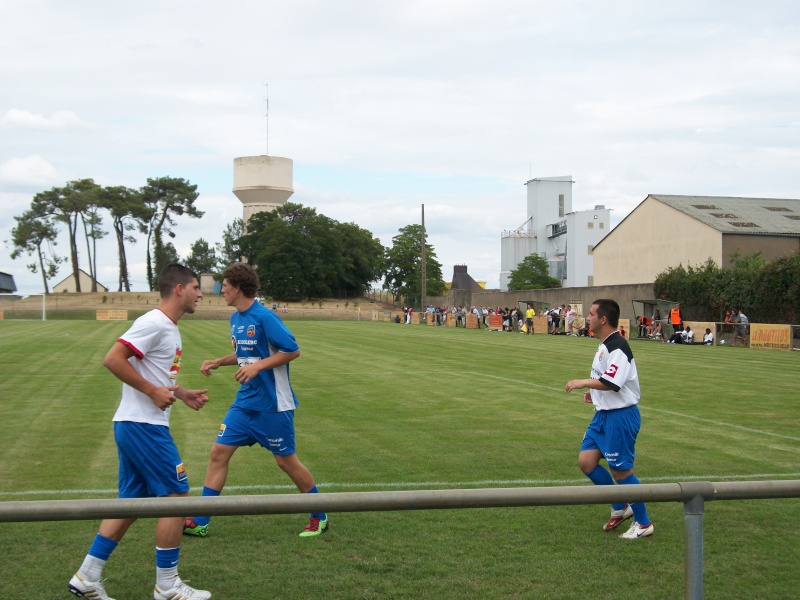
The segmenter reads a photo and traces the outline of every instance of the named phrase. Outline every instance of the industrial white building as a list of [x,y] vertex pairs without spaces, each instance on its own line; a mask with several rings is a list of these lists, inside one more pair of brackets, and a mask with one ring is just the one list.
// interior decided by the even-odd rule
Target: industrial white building
[[601,205],[592,210],[572,211],[572,187],[573,181],[571,175],[533,179],[527,182],[527,220],[515,230],[504,231],[501,237],[501,260],[500,289],[507,291],[512,272],[523,259],[532,254],[537,254],[548,261],[550,275],[560,281],[563,287],[581,287],[593,285],[593,248],[610,231],[610,210]]

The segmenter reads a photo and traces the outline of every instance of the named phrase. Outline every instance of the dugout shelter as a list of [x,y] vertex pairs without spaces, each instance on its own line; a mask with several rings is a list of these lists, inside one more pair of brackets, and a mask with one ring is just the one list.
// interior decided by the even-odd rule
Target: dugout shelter
[[642,300],[633,300],[632,303],[634,315],[634,320],[630,332],[630,338],[634,339],[638,338],[638,325],[640,317],[644,316],[649,319],[653,316],[656,310],[658,310],[661,318],[660,320],[666,337],[670,336],[665,334],[668,330],[671,335],[672,331],[669,322],[669,312],[678,303],[673,301],[656,299],[644,299]]

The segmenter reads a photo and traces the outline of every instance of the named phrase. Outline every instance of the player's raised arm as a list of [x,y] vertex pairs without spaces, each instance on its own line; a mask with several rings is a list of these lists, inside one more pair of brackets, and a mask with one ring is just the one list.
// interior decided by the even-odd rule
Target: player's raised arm
[[211,370],[215,370],[221,366],[231,366],[237,364],[236,354],[232,354],[227,356],[216,359],[204,360],[200,368],[200,372],[207,377],[211,375]]
[[611,388],[598,379],[588,379],[570,380],[566,385],[565,389],[568,393],[575,389],[582,389],[587,388],[607,391],[611,389]]
[[189,390],[178,385],[178,389],[174,391],[175,396],[182,400],[185,404],[197,412],[208,402],[207,389],[199,390]]
[[300,356],[299,350],[291,352],[287,352],[279,351],[257,362],[243,365],[238,370],[235,375],[235,379],[241,383],[247,383],[255,377],[260,371],[277,368],[288,363]]
[[159,409],[163,411],[174,403],[174,398],[172,394],[176,386],[157,386],[143,377],[130,363],[129,359],[135,355],[132,349],[127,345],[117,341],[111,348],[104,359],[103,364],[110,371],[121,381],[148,396]]

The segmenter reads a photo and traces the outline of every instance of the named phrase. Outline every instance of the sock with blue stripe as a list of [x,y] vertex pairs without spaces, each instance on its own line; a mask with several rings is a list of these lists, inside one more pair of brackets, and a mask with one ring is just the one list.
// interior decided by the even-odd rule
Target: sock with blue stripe
[[99,581],[102,577],[102,571],[111,554],[117,546],[118,542],[97,533],[83,563],[78,572],[82,577],[88,581]]
[[[639,503],[632,503],[631,507],[633,511],[635,521],[641,525],[650,525],[650,520],[647,512],[645,503]],[[617,482],[621,485],[636,485],[641,483],[633,473],[626,478]]]
[[[317,512],[318,513],[311,513],[310,516],[312,518],[317,518],[321,520],[325,520],[328,518],[327,517],[326,513],[322,512],[321,513]],[[318,489],[316,485],[315,485],[306,493],[318,493]]]
[[178,566],[180,547],[165,549],[156,547],[156,584],[162,592],[172,589],[178,576]]
[[[599,464],[593,470],[584,474],[596,485],[614,485],[614,480],[610,472]],[[616,503],[611,505],[613,510],[620,510],[625,508],[625,503]]]
[[[217,490],[204,486],[202,492],[202,497],[216,497],[221,495],[221,490]],[[208,525],[210,521],[210,516],[195,516],[194,519],[196,525],[201,526]]]

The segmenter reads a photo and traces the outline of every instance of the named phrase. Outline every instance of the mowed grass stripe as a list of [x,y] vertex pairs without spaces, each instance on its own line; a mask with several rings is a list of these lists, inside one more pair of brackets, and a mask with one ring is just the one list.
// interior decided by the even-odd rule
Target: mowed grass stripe
[[[577,393],[562,392],[567,379],[587,377],[597,343],[592,340],[366,322],[290,321],[302,351],[290,370],[301,405],[296,415],[299,454],[325,491],[545,485],[591,485],[577,468],[578,447],[592,410]],[[294,515],[228,517],[214,520],[210,538],[184,540],[181,574],[220,597],[385,598],[641,598],[674,598],[683,596],[683,515],[679,503],[650,505],[658,532],[643,544],[625,544],[600,530],[608,509],[599,506],[332,514],[332,530],[310,544],[297,537],[304,518]],[[798,354],[638,342],[632,344],[643,383],[643,428],[637,448],[637,473],[644,482],[797,478],[800,420],[794,399]],[[0,499],[110,496],[117,479],[111,419],[119,400],[119,383],[101,365],[103,355],[129,323],[0,321],[1,414],[13,433],[0,438]],[[708,503],[706,523],[706,598],[791,598],[799,548],[784,526],[800,518],[800,500]],[[202,360],[230,353],[229,327],[226,321],[181,321],[185,353],[179,382],[186,387],[209,388],[210,404],[198,413],[178,404],[172,414],[172,429],[197,494],[218,425],[237,389],[231,366],[206,379],[198,372]],[[14,552],[0,566],[0,574],[8,597],[29,597],[26,582],[40,581],[36,597],[63,597],[65,582],[79,564],[96,529],[96,523],[2,524],[0,537]],[[106,570],[108,592],[117,597],[142,596],[152,589],[152,520],[133,527]],[[295,493],[288,480],[262,448],[242,448],[235,456],[225,493]],[[23,334],[47,362],[19,354]],[[625,580],[593,576],[599,572],[625,572]],[[16,392],[34,386],[37,399]]]
[[[486,357],[486,346],[498,348],[504,357],[483,362],[498,366],[497,373],[514,372],[514,376],[553,380],[553,369],[541,369],[539,355],[573,354],[578,352],[590,358],[595,348],[594,341],[560,337],[526,336],[459,330],[363,324],[366,335],[352,336],[353,324],[336,322],[317,343],[304,344],[303,357],[292,366],[298,391],[307,385],[311,395],[301,397],[300,420],[309,414],[306,404],[310,404],[316,416],[325,417],[353,411],[355,402],[366,421],[340,424],[336,437],[340,440],[352,435],[369,446],[368,455],[383,455],[386,460],[397,461],[397,452],[411,451],[402,428],[389,427],[378,436],[374,435],[377,423],[396,423],[399,417],[423,430],[434,431],[443,420],[476,419],[483,421],[485,431],[505,427],[510,439],[524,444],[537,430],[532,413],[543,408],[549,412],[547,425],[565,427],[574,440],[589,415],[579,401],[579,394],[568,395],[560,391],[565,377],[558,377],[558,388],[536,382],[468,370],[471,359]],[[181,382],[188,387],[208,387],[213,402],[201,413],[176,411],[175,435],[195,473],[203,470],[209,444],[236,388],[231,369],[220,369],[209,379],[198,374],[200,360],[228,352],[226,322],[192,322],[184,333],[186,350]],[[53,337],[69,354],[69,364],[106,385],[106,391],[93,390],[90,395],[116,397],[118,385],[98,364],[104,353],[103,349],[82,355],[63,342],[77,335],[61,327]],[[691,435],[701,432],[704,436],[725,437],[717,428],[730,427],[758,435],[759,431],[737,424],[650,407],[645,397],[643,412],[658,412],[706,424],[694,427]],[[361,374],[349,374],[347,385],[331,386],[329,377],[339,377],[338,364],[362,364]],[[95,337],[106,329],[108,346],[122,329],[121,324],[93,324],[87,337]],[[469,453],[458,430],[450,438],[439,436],[439,446],[432,451],[456,450],[459,446]],[[74,404],[82,408],[65,412],[78,416],[94,404],[84,400]],[[114,399],[94,409],[106,414],[114,410]],[[43,426],[47,418],[33,411],[27,418]],[[529,421],[522,428],[508,427],[504,420]],[[402,380],[385,387],[385,377],[399,374]],[[386,388],[385,396],[376,402],[374,389]],[[103,427],[100,435],[108,448],[109,429]],[[300,330],[297,338],[302,339],[304,323],[294,323]],[[321,323],[305,323],[318,333]],[[333,402],[315,402],[330,395]],[[481,385],[481,377],[495,383]],[[425,365],[418,369],[403,362]],[[522,350],[530,356],[519,361]],[[87,367],[96,369],[94,374],[85,373]],[[50,450],[47,445],[39,445],[44,453]],[[78,345],[86,345],[86,339],[77,339]],[[35,403],[41,412],[46,403]],[[62,426],[73,427],[60,417]],[[312,422],[308,433],[316,433]],[[495,409],[504,410],[498,419]],[[324,388],[315,393],[315,384]],[[526,360],[535,366],[525,368]],[[494,433],[483,434],[484,441]],[[763,432],[777,437],[784,434]],[[675,355],[674,346],[666,349]]]
[[[684,414],[673,411],[656,408],[648,406],[642,406],[639,408],[643,411],[663,414],[684,419],[688,419],[708,424],[714,427],[727,427],[735,429],[759,436],[760,435],[786,439],[793,441],[800,442],[800,437],[785,435],[768,431],[746,427],[741,425],[703,418],[688,414]],[[555,395],[563,395],[564,390],[529,382],[484,373],[470,372],[469,374],[479,377],[483,377],[504,382],[516,386],[526,386],[538,388],[551,392]]]

